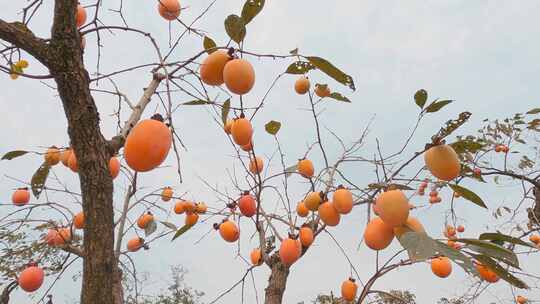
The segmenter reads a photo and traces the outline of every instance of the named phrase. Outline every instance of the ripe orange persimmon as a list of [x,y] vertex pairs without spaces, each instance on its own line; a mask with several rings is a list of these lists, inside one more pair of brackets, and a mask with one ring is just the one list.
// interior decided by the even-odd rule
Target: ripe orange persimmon
[[80,27],[86,23],[87,17],[86,9],[81,5],[80,4],[77,6],[76,17],[76,23],[77,27]]
[[168,155],[172,142],[172,137],[171,132],[165,123],[162,122],[163,118],[158,113],[150,119],[146,119],[139,122],[131,131],[128,135],[124,147],[124,157],[129,167],[138,172],[147,172],[161,165]]
[[378,217],[374,217],[367,225],[364,232],[364,241],[368,247],[374,250],[380,250],[384,249],[389,246],[392,241],[394,237],[394,232],[393,227],[385,223],[382,219]]
[[157,0],[159,1],[158,6],[158,11],[161,16],[162,17],[167,20],[171,21],[177,19],[180,14],[181,9],[180,4],[178,0]]
[[310,82],[308,78],[304,76],[296,80],[295,85],[295,90],[298,94],[302,95],[306,94],[309,90],[310,86]]
[[247,145],[243,145],[239,147],[244,151],[248,152],[252,150],[253,148],[253,144],[251,140]]
[[425,152],[424,157],[425,163],[430,172],[436,177],[440,179],[445,181],[449,181],[454,179],[460,174],[461,166],[460,161],[457,154],[451,146],[447,145],[440,145],[436,146],[432,146],[429,150]]
[[314,239],[314,234],[312,229],[308,226],[303,226],[305,227],[301,227],[299,233],[299,240],[303,247],[308,247],[313,243]]
[[262,264],[263,263],[261,251],[259,248],[255,248],[257,249],[253,249],[250,254],[250,258],[252,265],[257,266]]
[[44,279],[44,271],[40,268],[34,265],[31,265],[23,270],[19,275],[17,281],[19,285],[24,291],[29,292],[33,292],[37,290],[42,286]]
[[49,229],[47,234],[45,238],[45,241],[51,246],[59,246],[71,241],[72,236],[71,235],[71,230],[68,228],[51,228],[53,229]]
[[255,159],[252,158],[250,161],[249,168],[250,172],[254,174],[258,174],[262,172],[264,167],[264,163],[262,158],[260,157],[255,157]]
[[331,94],[330,88],[326,85],[322,85],[318,84],[315,87],[315,94],[320,97],[322,98],[330,96]]
[[147,213],[142,215],[137,221],[137,226],[142,229],[146,229],[150,223],[154,221],[154,216],[149,212]]
[[404,193],[400,190],[392,190],[381,193],[376,199],[377,211],[381,219],[387,224],[393,227],[397,227],[403,225],[407,220],[409,213],[409,204],[407,198]]
[[12,203],[17,206],[22,206],[27,205],[30,199],[30,194],[28,190],[28,188],[20,188],[13,192],[12,197]]
[[300,258],[301,254],[301,243],[296,239],[287,238],[283,240],[280,246],[279,253],[281,262],[286,266],[290,266]]
[[238,201],[238,206],[242,214],[247,217],[251,217],[256,214],[257,208],[256,202],[253,196],[249,194],[249,192],[243,194]]
[[306,197],[304,200],[304,203],[307,208],[312,211],[317,211],[322,201],[322,192],[310,192]]
[[309,160],[307,159],[303,159],[298,161],[297,168],[298,172],[304,177],[306,178],[310,178],[313,177],[314,171],[313,163]]
[[205,204],[206,203],[200,202],[195,205],[195,209],[194,211],[199,214],[205,214],[207,211],[207,205]]
[[454,237],[456,235],[456,231],[455,227],[451,226],[452,225],[447,225],[445,232],[446,230],[446,236],[452,238],[450,237]]
[[[186,211],[185,224],[185,225],[190,226],[192,226],[196,224],[199,218],[199,216],[198,214],[191,211]],[[188,206],[190,205],[186,205],[184,206]]]
[[340,220],[340,214],[336,209],[333,203],[327,201],[319,205],[318,212],[321,220],[328,226],[336,226],[339,224]]
[[67,167],[69,166],[69,159],[71,155],[72,151],[72,149],[70,148],[67,149],[61,152],[60,157],[60,159],[63,165]]
[[405,233],[409,231],[412,231],[418,233],[425,232],[425,230],[423,226],[420,221],[416,218],[410,215],[404,225],[396,227],[395,226],[393,230],[396,237],[399,237]]
[[431,261],[431,268],[433,273],[437,276],[442,278],[446,278],[447,277],[451,274],[452,270],[452,266],[449,258],[440,256],[442,257],[433,258]]
[[224,83],[223,72],[224,68],[227,63],[231,59],[227,52],[222,50],[217,50],[210,54],[203,62],[200,68],[200,76],[202,81],[207,84],[214,86],[218,86]]
[[347,214],[352,210],[353,206],[353,197],[351,192],[347,189],[341,186],[334,192],[332,199],[334,205],[337,211],[341,214]]
[[78,172],[78,164],[77,159],[75,153],[71,152],[70,155],[68,162],[68,166],[71,170],[72,171],[76,173]]
[[234,122],[234,120],[228,119],[225,124],[223,128],[224,128],[225,133],[230,134],[231,134],[232,128],[232,126]]
[[143,247],[144,243],[144,239],[143,239],[139,237],[137,237],[130,239],[127,243],[127,250],[130,252],[135,252],[139,250]]
[[73,226],[77,229],[83,229],[85,225],[85,220],[84,213],[81,211],[74,216],[73,221]]
[[353,278],[349,278],[343,282],[341,286],[341,290],[342,298],[347,301],[352,301],[356,298],[357,290],[358,287]]
[[526,304],[528,301],[529,300],[525,297],[520,295],[516,297],[516,303],[519,304]]
[[500,279],[496,273],[489,268],[489,267],[479,263],[476,263],[476,268],[479,273],[481,278],[486,281],[490,283],[496,283]]
[[235,143],[241,146],[249,144],[252,140],[253,130],[251,123],[248,119],[244,118],[240,118],[235,120],[231,128],[231,134]]
[[307,217],[309,213],[309,209],[306,206],[304,202],[299,202],[296,209],[298,216],[303,217]]
[[532,235],[530,235],[529,238],[530,241],[535,244],[539,244],[540,242],[540,235],[534,234]]
[[185,201],[181,200],[177,201],[174,207],[174,212],[177,214],[183,214],[186,210],[185,211],[186,207]]
[[168,187],[163,188],[161,195],[161,199],[166,202],[171,200],[171,199],[173,196],[174,192],[172,188],[167,186]]
[[255,73],[251,64],[247,60],[241,59],[234,59],[226,62],[223,72],[223,77],[225,84],[230,91],[235,94],[239,95],[243,95],[249,92],[253,88],[255,81]]
[[120,171],[120,164],[119,160],[115,157],[111,157],[109,161],[109,169],[111,177],[114,179],[117,177]]
[[221,236],[225,241],[230,242],[234,242],[238,240],[239,236],[239,230],[236,224],[230,220],[226,220],[226,221],[220,224],[219,227],[219,231]]
[[44,156],[44,159],[47,164],[51,166],[53,166],[59,163],[60,161],[60,152],[58,148],[54,146],[50,146],[52,147],[48,148]]

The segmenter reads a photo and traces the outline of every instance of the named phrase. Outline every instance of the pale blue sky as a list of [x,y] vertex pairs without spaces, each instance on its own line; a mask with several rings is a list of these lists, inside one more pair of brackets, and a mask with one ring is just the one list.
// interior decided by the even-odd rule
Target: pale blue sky
[[[401,145],[413,124],[418,110],[411,99],[416,89],[425,88],[433,98],[448,98],[457,100],[445,110],[426,118],[414,140],[414,148],[422,147],[442,123],[466,109],[474,114],[464,131],[475,131],[485,117],[499,118],[539,106],[538,75],[540,71],[540,45],[537,40],[540,23],[536,17],[540,7],[539,1],[293,1],[269,0],[261,14],[249,25],[245,48],[257,52],[283,54],[297,47],[304,54],[324,57],[351,75],[358,89],[353,92],[318,73],[311,75],[314,81],[326,82],[353,100],[352,105],[325,100],[321,122],[348,141],[357,138],[370,119],[374,118],[369,138],[360,155],[372,158],[375,138],[379,138],[387,155]],[[188,284],[207,293],[204,301],[210,301],[243,275],[247,265],[235,257],[235,246],[223,242],[216,233],[193,245],[211,226],[207,224],[194,229],[173,244],[165,240],[133,256],[140,272],[150,272],[150,282],[146,292],[157,292],[169,276],[168,265],[180,264],[189,269]],[[224,135],[203,107],[185,107],[176,112],[174,123],[189,151],[181,153],[185,182],[180,185],[172,167],[141,175],[140,183],[152,188],[170,185],[180,192],[187,191],[193,199],[205,201],[212,207],[222,206],[199,180],[199,175],[211,183],[230,189],[226,171],[234,166],[231,156],[233,152]],[[55,92],[36,81],[24,79],[13,81],[5,76],[0,78],[0,105],[4,111],[0,154],[16,149],[35,149],[42,146],[67,144],[66,121]],[[264,132],[263,125],[270,119],[282,121],[283,126],[279,134],[290,164],[302,155],[314,135],[310,113],[305,111],[306,100],[293,93],[294,76],[285,76],[278,83],[261,114],[254,121],[257,150],[268,158],[275,150],[271,137]],[[340,284],[349,274],[349,266],[337,248],[324,234],[292,269],[284,302],[289,303],[312,299],[320,292],[338,292]],[[449,280],[435,279],[426,263],[402,269],[380,280],[375,289],[409,289],[417,295],[418,303],[433,303],[439,298],[459,294],[471,283],[457,266]],[[103,32],[104,51],[101,72],[109,72],[122,67],[155,61],[155,57],[147,42],[133,35],[118,32],[113,36]],[[364,281],[374,272],[374,253],[363,247],[357,252],[365,224],[365,210],[354,210],[333,233],[347,251]],[[519,188],[490,186],[486,189],[477,184],[468,184],[487,200],[490,213],[469,204],[457,208],[468,229],[466,235],[473,237],[485,230],[492,211],[501,204],[512,206],[519,194]],[[154,0],[146,3],[124,1],[125,15],[130,25],[152,33],[163,50],[167,48],[168,24],[157,15]],[[227,42],[222,23],[227,14],[240,12],[243,0],[220,0],[195,27],[204,29],[220,44]],[[257,73],[256,87],[245,99],[248,105],[256,105],[275,76],[285,70],[290,61],[251,58]],[[12,188],[20,186],[3,175],[28,179],[42,160],[32,156],[0,164],[2,203],[9,199]],[[152,76],[142,69],[115,79],[121,91],[136,101]],[[448,203],[420,210],[417,214],[433,236],[440,236]],[[106,95],[95,94],[105,134],[109,137],[115,133],[115,119],[109,115],[115,111],[116,99]],[[65,275],[54,293],[59,303],[77,297],[80,282],[72,283],[70,275]],[[201,38],[191,34],[174,53],[173,60],[184,60],[202,48]],[[50,28],[51,2],[47,0],[31,27],[38,35],[47,36]],[[478,303],[511,299],[508,286],[500,282],[479,299]],[[360,185],[373,181],[372,167],[353,165],[346,170]],[[186,1],[181,6],[190,6],[180,16],[188,24],[210,1]],[[95,35],[87,38],[86,62],[90,73],[95,72],[96,46]],[[1,3],[0,19],[15,20],[19,5]],[[264,266],[254,272],[260,299],[263,295],[268,272]],[[106,24],[119,24],[119,19],[107,9],[116,9],[118,0],[106,5],[103,15]],[[55,172],[67,179],[70,186],[78,190],[78,181],[66,168],[58,167]],[[242,253],[246,256],[255,244],[247,233],[242,236]],[[222,303],[239,303],[238,289],[222,299]],[[125,180],[118,180],[116,198],[119,207]],[[326,133],[330,153],[335,157],[337,144]],[[31,62],[29,73],[45,73],[37,62]],[[249,283],[245,293],[249,303],[254,303],[253,289]],[[175,104],[192,99],[176,93],[173,99]],[[19,303],[27,303],[25,294],[17,290],[15,297]],[[303,190],[302,179],[293,178],[294,189]],[[528,258],[522,263],[536,266],[540,260]],[[173,216],[170,220],[178,224],[183,223],[183,216]],[[390,255],[398,246],[396,241],[383,255]],[[320,169],[323,163],[314,155],[316,167]],[[156,106],[155,102],[144,115],[149,116]],[[172,166],[175,162],[172,154],[166,162]],[[271,170],[279,170],[279,163],[273,162]],[[540,297],[538,289],[529,295]],[[423,164],[418,161],[413,165],[417,168]],[[300,190],[293,200],[300,199]],[[442,197],[450,197],[447,190]]]

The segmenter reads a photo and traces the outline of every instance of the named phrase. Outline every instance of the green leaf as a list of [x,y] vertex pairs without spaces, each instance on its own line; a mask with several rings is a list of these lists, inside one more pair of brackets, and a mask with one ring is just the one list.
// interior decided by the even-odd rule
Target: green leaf
[[414,99],[416,104],[417,104],[422,110],[428,98],[428,94],[426,90],[422,89],[419,89],[414,95]]
[[225,23],[225,29],[229,37],[238,44],[242,42],[245,37],[246,33],[246,30],[244,22],[242,18],[236,15],[233,14],[228,16],[225,20],[224,25]]
[[228,99],[223,103],[222,107],[221,116],[223,124],[225,125],[227,120],[230,109],[230,99]]
[[175,234],[172,239],[172,241],[173,241],[180,236],[189,230],[194,225],[184,225],[184,226],[177,230]]
[[499,241],[506,242],[518,245],[526,246],[535,249],[537,247],[524,241],[518,238],[513,237],[511,236],[498,233],[484,233],[480,235],[479,239],[482,240]]
[[7,153],[2,156],[1,160],[11,160],[18,157],[22,156],[30,152],[22,150],[15,150]]
[[211,50],[217,46],[215,42],[210,37],[206,36],[204,36],[203,43],[204,49],[208,52],[206,53],[210,54],[216,51],[217,50]]
[[272,135],[276,135],[280,129],[281,127],[281,123],[273,120],[265,124],[265,129],[267,132],[268,133]]
[[332,92],[328,97],[336,100],[345,102],[349,103],[351,102],[348,98],[344,96],[339,93],[336,92]]
[[293,173],[295,173],[296,172],[298,167],[297,168],[297,164],[294,165],[289,167],[288,166],[285,170],[285,176],[288,177]]
[[475,259],[484,265],[494,272],[502,279],[514,286],[521,289],[527,289],[529,288],[526,283],[517,278],[511,274],[504,268],[488,256],[482,255],[473,255]]
[[164,221],[160,221],[161,225],[162,224],[166,227],[174,231],[176,231],[178,229],[175,224],[168,222]]
[[455,241],[467,244],[467,248],[479,253],[483,254],[501,261],[516,268],[519,268],[519,262],[517,257],[514,252],[510,250],[492,242],[483,240],[471,239],[465,238],[463,239],[456,239]]
[[478,141],[476,141],[472,139],[462,139],[450,144],[451,147],[455,150],[457,154],[462,154],[466,152],[475,153],[482,149],[486,145]]
[[304,74],[311,70],[315,69],[315,66],[308,62],[304,61],[297,61],[288,66],[288,67],[285,73],[290,74]]
[[346,74],[326,60],[322,58],[313,56],[305,57],[305,58],[318,69],[342,84],[347,86],[353,90],[355,90],[354,82],[352,77]]
[[540,113],[540,108],[536,108],[532,109],[525,113],[528,114],[536,114]]
[[408,252],[410,259],[416,261],[420,261],[432,258],[433,257],[442,255],[447,257],[453,261],[459,266],[464,269],[467,273],[477,275],[479,275],[471,259],[465,255],[460,251],[453,248],[441,242],[434,240],[425,233],[407,232],[397,238],[401,244]]
[[254,17],[261,12],[264,6],[265,2],[265,0],[247,0],[244,5],[242,11],[241,16],[244,21],[246,25],[250,22],[251,22]]
[[31,187],[33,194],[36,199],[38,199],[41,193],[45,186],[46,181],[50,170],[50,166],[48,163],[44,162],[37,170],[34,174],[31,179]]
[[450,188],[451,188],[456,192],[460,193],[464,199],[466,199],[479,206],[487,209],[487,207],[482,199],[476,194],[470,190],[456,184],[448,184]]
[[152,234],[157,230],[157,225],[155,221],[153,219],[150,223],[149,222],[145,228],[145,236],[147,237]]
[[425,108],[425,111],[428,113],[433,113],[438,111],[444,107],[454,101],[450,100],[443,100],[439,101],[435,100],[437,101],[432,102],[429,106]]
[[390,185],[389,183],[387,187],[390,189],[409,190],[416,190],[406,185],[400,184],[391,183]]
[[195,100],[191,101],[182,103],[182,105],[203,105],[214,104],[214,102],[205,100]]

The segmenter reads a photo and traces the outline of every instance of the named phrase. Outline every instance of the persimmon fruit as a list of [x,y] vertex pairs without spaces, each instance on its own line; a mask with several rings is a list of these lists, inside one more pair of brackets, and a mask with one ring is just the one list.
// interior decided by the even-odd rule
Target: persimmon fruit
[[280,246],[279,253],[280,259],[283,264],[287,266],[290,266],[296,262],[300,258],[301,254],[301,243],[297,239],[287,238],[282,241]]
[[409,215],[409,203],[407,198],[404,193],[400,190],[392,190],[381,193],[376,199],[377,211],[381,219],[387,224],[393,227],[397,227],[402,225],[406,222]]
[[238,240],[239,236],[239,230],[236,224],[230,220],[226,220],[226,221],[220,224],[219,227],[219,231],[221,236],[225,241],[230,242],[234,242]]
[[364,232],[364,240],[367,246],[374,250],[382,250],[388,247],[391,243],[394,237],[394,231],[393,227],[387,224],[379,217],[374,217],[367,225]]
[[461,168],[460,161],[456,152],[451,146],[447,145],[438,145],[430,148],[425,152],[424,157],[425,163],[429,171],[436,177],[442,180],[446,181],[450,181],[454,179],[459,176]]
[[17,280],[18,284],[24,291],[29,292],[33,292],[37,290],[42,286],[44,279],[44,272],[39,266],[31,265],[23,270],[19,275]]
[[181,9],[180,4],[178,0],[157,0],[159,1],[158,6],[158,11],[160,15],[160,16],[169,21],[175,20],[175,19],[179,17]]
[[301,175],[306,178],[310,178],[313,177],[314,173],[314,167],[312,161],[308,159],[302,159],[301,161],[300,159],[297,165],[297,169],[300,175]]
[[224,82],[227,88],[233,93],[238,95],[242,95],[246,94],[253,88],[255,81],[255,74],[254,70],[252,66],[247,60],[241,59],[234,59],[227,62],[223,70],[223,76]]
[[[224,84],[224,79],[223,74],[225,66],[231,58],[226,51],[222,50],[217,50],[210,54],[203,62],[200,68],[200,74],[201,80],[208,85],[217,86]],[[227,127],[225,129],[228,134]]]
[[30,193],[27,188],[20,188],[16,190],[15,190],[12,195],[12,203],[16,206],[23,206],[29,203],[30,199]]
[[150,119],[146,119],[138,122],[128,135],[124,147],[124,157],[129,167],[138,172],[147,172],[161,165],[168,155],[172,142],[172,137],[171,132],[165,123],[163,123],[163,118],[158,113]]
[[294,88],[295,88],[296,93],[303,95],[307,93],[309,91],[310,87],[310,82],[308,78],[304,76],[303,76],[296,80]]

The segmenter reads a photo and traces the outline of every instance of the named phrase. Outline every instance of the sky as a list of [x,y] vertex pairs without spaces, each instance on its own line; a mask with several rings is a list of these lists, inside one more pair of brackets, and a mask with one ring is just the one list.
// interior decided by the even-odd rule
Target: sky
[[[428,91],[430,100],[441,98],[455,100],[450,106],[425,118],[401,161],[422,147],[444,122],[466,110],[474,114],[461,133],[475,132],[486,118],[503,118],[538,106],[540,98],[537,81],[540,70],[540,43],[535,39],[540,23],[534,14],[540,7],[538,1],[318,1],[276,1],[267,1],[262,13],[249,24],[244,49],[258,53],[283,54],[298,47],[302,54],[324,57],[353,77],[357,88],[354,92],[318,72],[309,75],[313,82],[328,83],[332,89],[347,96],[353,103],[349,104],[328,100],[321,103],[323,135],[331,160],[339,155],[339,145],[325,128],[339,134],[346,143],[357,139],[370,123],[370,132],[359,154],[372,159],[376,140],[380,140],[383,154],[391,154],[401,146],[415,123],[418,110],[411,96],[421,87]],[[194,200],[206,202],[213,209],[224,205],[201,180],[234,193],[227,173],[239,165],[227,138],[214,121],[215,116],[209,108],[185,105],[174,113],[174,123],[187,149],[181,152],[183,183],[177,178],[173,153],[165,162],[166,167],[141,175],[140,183],[148,189],[170,186]],[[166,287],[170,265],[181,265],[188,269],[187,281],[189,285],[206,293],[204,301],[209,302],[241,278],[248,266],[236,256],[236,246],[223,242],[217,233],[207,234],[211,227],[211,221],[197,226],[174,242],[164,239],[152,245],[150,250],[132,254],[138,273],[149,272],[149,281],[144,284],[144,292],[155,294]],[[2,124],[0,154],[17,149],[39,151],[50,145],[64,146],[68,144],[66,121],[57,92],[35,80],[21,79],[13,81],[5,74],[0,80],[0,106],[5,113]],[[276,84],[262,110],[253,121],[257,150],[268,160],[277,150],[272,137],[264,132],[264,124],[271,119],[283,124],[278,136],[285,151],[287,164],[292,164],[304,154],[315,135],[306,97],[295,95],[293,88],[296,76],[285,75]],[[304,257],[292,267],[283,303],[294,303],[311,300],[319,293],[338,292],[341,284],[350,274],[349,264],[330,238],[323,234]],[[419,303],[435,303],[437,299],[461,294],[472,282],[456,264],[449,279],[436,279],[426,263],[400,269],[380,279],[374,287],[379,290],[407,289],[416,294]],[[495,230],[501,222],[493,220],[492,213],[499,206],[515,207],[521,188],[511,183],[481,185],[470,181],[467,186],[481,194],[490,209],[486,211],[464,201],[456,208],[461,222],[467,227],[466,236],[475,237],[482,232]],[[134,65],[156,61],[155,54],[147,41],[135,35],[122,32],[104,33],[100,72],[106,73]],[[331,230],[365,282],[373,274],[375,254],[360,243],[365,225],[365,208],[358,208],[342,219],[342,224]],[[124,14],[129,25],[151,33],[164,53],[168,50],[169,24],[157,15],[155,1],[124,2]],[[12,189],[22,185],[9,177],[28,180],[41,162],[40,156],[30,155],[16,160],[0,162],[0,202],[8,204]],[[256,86],[244,99],[247,105],[256,106],[274,79],[293,61],[246,57],[255,66]],[[205,30],[220,46],[228,41],[222,24],[227,15],[240,12],[244,2],[239,0],[219,0],[194,27]],[[443,204],[414,211],[432,236],[441,238],[450,192],[443,190]],[[120,90],[135,102],[151,79],[149,69],[142,69],[113,78]],[[116,97],[95,92],[94,97],[101,115],[101,125],[106,138],[116,134]],[[81,282],[71,280],[80,268],[80,262],[60,279],[54,294],[59,303],[75,303]],[[46,1],[29,27],[39,36],[48,37],[50,30],[53,1]],[[202,50],[202,39],[190,33],[172,55],[171,60],[183,60]],[[512,293],[506,284],[498,283],[480,297],[476,303],[511,301]],[[364,185],[374,181],[373,167],[352,163],[344,171],[359,184]],[[211,1],[185,1],[180,19],[188,24],[205,9]],[[85,61],[89,73],[96,73],[97,44],[95,34],[87,38]],[[0,3],[0,18],[9,21],[19,20],[20,4]],[[120,19],[110,9],[118,9],[119,1],[108,1],[103,8],[104,24],[120,25]],[[262,299],[269,272],[264,266],[254,272],[258,300]],[[72,189],[78,191],[78,178],[60,165],[53,171]],[[306,184],[300,177],[292,177],[291,182],[295,202],[305,192]],[[115,183],[115,206],[120,207],[127,180],[121,176]],[[246,257],[257,243],[246,233],[241,235],[241,253]],[[51,196],[76,212],[81,207],[68,196]],[[221,299],[221,303],[240,303],[240,287]],[[34,60],[30,59],[29,73],[44,74],[48,72]],[[184,216],[162,214],[160,219],[182,225]],[[248,281],[245,292],[246,302],[255,303],[255,291]],[[525,270],[539,264],[539,257],[527,257],[522,260]],[[16,291],[14,303],[33,303],[26,294]],[[163,111],[156,98],[143,115],[148,118],[154,110]],[[173,93],[173,105],[193,99],[181,93]],[[273,158],[266,174],[280,172],[280,162]],[[318,171],[323,166],[320,154],[314,151],[311,156]],[[395,240],[393,245],[380,254],[387,258],[400,247]],[[540,301],[540,292],[536,289],[524,294]],[[177,37],[182,27],[172,23],[172,37]],[[41,210],[44,218],[54,218],[59,215]],[[265,203],[272,207],[276,200],[270,194]],[[111,89],[110,82],[102,81],[99,88]],[[521,211],[517,222],[525,223],[526,215]],[[415,203],[424,204],[426,198],[415,198]],[[420,160],[411,165],[417,169],[423,165]],[[172,209],[172,203],[160,203],[165,208]],[[12,209],[3,206],[0,215]],[[92,1],[81,0],[84,6]],[[242,225],[249,232],[254,228]],[[123,110],[123,120],[129,114]]]

